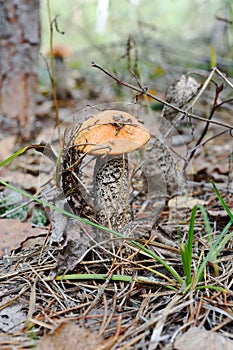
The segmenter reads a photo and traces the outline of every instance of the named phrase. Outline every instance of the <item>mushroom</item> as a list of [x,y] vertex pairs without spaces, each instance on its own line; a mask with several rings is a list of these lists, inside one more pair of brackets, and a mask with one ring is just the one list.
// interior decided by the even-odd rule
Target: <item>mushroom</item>
[[132,209],[129,203],[130,186],[127,154],[140,148],[149,141],[150,135],[147,129],[133,116],[126,112],[115,110],[105,110],[89,118],[83,122],[78,130],[76,138],[73,143],[76,147],[78,153],[88,154],[96,157],[96,161],[94,173],[95,177],[94,188],[94,205],[96,212],[96,219],[102,225],[118,229],[131,222],[133,217]]
[[64,60],[64,58],[69,57],[72,55],[72,52],[69,47],[66,46],[61,44],[58,44],[53,46],[52,51],[54,58],[59,58],[60,60]]

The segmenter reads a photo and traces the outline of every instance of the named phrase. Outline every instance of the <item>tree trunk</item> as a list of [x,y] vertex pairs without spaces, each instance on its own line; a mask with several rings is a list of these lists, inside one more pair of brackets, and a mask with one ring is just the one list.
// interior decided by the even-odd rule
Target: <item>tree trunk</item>
[[23,142],[31,138],[34,127],[35,116],[34,112],[36,92],[37,88],[37,75],[40,39],[39,4],[39,0],[0,0],[0,122],[1,130],[5,130],[18,135],[19,141]]

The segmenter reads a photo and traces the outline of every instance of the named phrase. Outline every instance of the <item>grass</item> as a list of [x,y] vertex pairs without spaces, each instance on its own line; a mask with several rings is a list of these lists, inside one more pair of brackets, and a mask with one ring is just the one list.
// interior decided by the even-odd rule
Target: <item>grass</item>
[[[5,259],[0,260],[0,277],[4,290],[8,289],[11,296],[11,304],[16,303],[20,306],[24,301],[27,318],[23,317],[24,332],[16,340],[24,344],[22,348],[33,348],[49,330],[67,320],[76,321],[97,333],[103,332],[107,339],[109,335],[109,329],[123,349],[143,348],[132,345],[140,342],[142,338],[146,339],[151,331],[159,338],[165,335],[168,340],[176,336],[180,330],[193,325],[211,328],[220,327],[222,331],[229,332],[231,316],[229,306],[232,298],[230,263],[231,255],[229,242],[233,235],[230,229],[233,222],[233,215],[220,194],[214,182],[213,187],[219,201],[229,216],[229,222],[218,234],[214,233],[206,210],[201,204],[192,209],[187,227],[185,221],[178,223],[178,232],[179,242],[187,231],[187,239],[180,244],[180,253],[176,248],[175,259],[163,254],[157,255],[152,242],[145,246],[137,241],[128,239],[122,250],[103,250],[101,244],[91,247],[85,257],[81,257],[78,266],[66,273],[54,273],[59,265],[58,250],[48,249],[47,245],[25,249],[6,259],[13,260],[5,267]],[[28,198],[62,214],[126,241],[125,237],[119,233],[68,212],[9,184],[0,179],[0,183]],[[32,147],[28,146],[0,163],[0,167],[12,162],[14,158]],[[5,297],[1,306],[7,314],[9,301]],[[198,229],[200,223],[204,239],[199,240]],[[132,249],[129,254],[124,248],[128,248],[128,241]],[[21,291],[14,294],[14,286]],[[227,254],[221,250],[227,245]],[[218,313],[218,323],[216,326],[216,313]],[[14,334],[9,340],[14,343]],[[226,263],[220,258],[227,258]],[[214,274],[211,270],[214,265]],[[65,251],[63,257],[67,256]]]
[[[192,210],[189,227],[188,238],[188,242],[180,244],[180,251],[182,259],[183,269],[184,275],[186,279],[186,285],[185,292],[189,290],[190,288],[194,289],[213,288],[213,286],[204,285],[198,286],[198,285],[202,280],[204,275],[204,271],[209,261],[212,261],[214,265],[214,269],[217,275],[218,268],[215,261],[217,257],[225,245],[229,240],[232,236],[233,233],[230,233],[227,237],[226,235],[230,228],[233,222],[231,219],[224,228],[215,242],[213,241],[210,224],[205,208],[201,205],[196,205]],[[205,223],[206,232],[209,238],[210,246],[208,253],[201,263],[200,260],[195,271],[192,271],[192,250],[194,238],[195,222],[195,217],[199,208]],[[215,191],[219,199],[223,200],[215,185],[213,183]],[[222,288],[214,287],[217,291],[218,290],[226,292],[226,290]]]
[[[140,243],[134,240],[129,240],[133,245],[150,256],[162,265],[166,269],[170,276],[169,278],[166,274],[161,274],[154,270],[153,271],[168,282],[167,288],[171,288],[172,284],[174,289],[178,289],[183,288],[184,292],[185,293],[191,289],[213,288],[212,286],[199,284],[202,282],[204,273],[209,261],[213,263],[216,276],[218,273],[218,267],[216,261],[216,259],[226,244],[233,236],[233,232],[228,233],[229,230],[233,222],[233,215],[220,194],[214,182],[212,182],[213,187],[218,198],[221,204],[229,216],[230,220],[218,237],[215,242],[212,235],[211,226],[205,208],[201,205],[197,205],[192,209],[189,226],[187,242],[183,243],[180,243],[180,253],[182,261],[183,275],[180,274],[175,268],[171,266],[162,258]],[[119,238],[124,239],[125,237],[120,233],[90,221],[51,204],[9,184],[2,180],[0,180],[1,184],[15,191],[28,198],[62,214],[79,221],[87,224],[97,229],[102,230]],[[193,249],[195,233],[195,221],[198,210],[200,211],[204,221],[206,234],[210,245],[208,254],[200,258],[196,267],[194,270],[193,253]],[[4,166],[15,158],[32,148],[32,146],[27,146],[18,151],[5,160],[0,163],[0,167]],[[126,278],[129,282],[132,278],[127,276],[122,277],[119,276],[119,280]],[[87,277],[95,279],[96,275],[90,275]],[[219,288],[215,286],[214,288],[224,291],[223,288]],[[75,279],[79,279],[82,277],[76,275]]]

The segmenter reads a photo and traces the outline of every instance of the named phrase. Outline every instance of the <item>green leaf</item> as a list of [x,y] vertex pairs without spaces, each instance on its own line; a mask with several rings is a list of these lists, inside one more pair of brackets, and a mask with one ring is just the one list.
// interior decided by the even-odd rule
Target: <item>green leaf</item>
[[228,207],[221,195],[218,190],[213,180],[211,182],[217,195],[217,196],[221,203],[223,207],[229,216],[232,221],[233,221],[233,214],[229,208]]
[[12,161],[14,159],[20,155],[21,155],[27,151],[29,149],[31,149],[31,146],[27,146],[19,150],[6,159],[0,162],[0,167],[1,167]]
[[204,274],[204,270],[208,262],[208,261],[212,260],[212,258],[218,245],[221,241],[231,226],[233,222],[233,221],[230,220],[221,233],[218,238],[211,247],[208,253],[200,266],[197,271],[195,278],[195,287],[202,279]]

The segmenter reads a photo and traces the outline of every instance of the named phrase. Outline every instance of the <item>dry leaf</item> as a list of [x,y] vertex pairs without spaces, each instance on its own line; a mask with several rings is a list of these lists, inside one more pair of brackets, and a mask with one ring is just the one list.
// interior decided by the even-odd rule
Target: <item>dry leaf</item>
[[195,198],[194,198],[190,196],[175,196],[174,198],[170,199],[168,203],[168,207],[174,209],[180,209],[184,208],[193,209],[194,206],[197,205],[204,205],[206,201]]
[[[225,210],[207,210],[207,212],[209,215],[210,216],[213,218],[218,219],[229,219],[229,216]],[[233,212],[233,209],[232,208],[228,208],[232,211],[230,212]]]
[[[189,103],[196,94],[200,88],[200,84],[193,78],[189,76],[183,74],[178,81],[173,82],[169,87],[167,93],[166,98],[166,102],[167,102],[179,108],[186,108],[188,103]],[[169,120],[173,125],[175,121],[179,118],[180,114],[174,109],[165,105],[162,111],[162,118]]]
[[0,222],[0,256],[5,254],[8,253],[9,255],[12,250],[20,248],[21,245],[27,238],[46,234],[46,230],[41,228],[33,228],[32,229],[31,224],[24,222],[18,221],[20,220],[1,219]]
[[93,235],[92,229],[89,225],[81,223],[71,219],[69,221],[65,232],[66,236],[66,240],[63,249],[59,252],[57,264],[57,273],[61,273],[67,270],[72,270],[76,267],[79,262],[81,257],[87,252],[89,247],[93,244],[85,233],[86,230],[92,237]]
[[[51,215],[52,229],[52,233],[50,239],[51,246],[52,245],[61,245],[65,240],[65,234],[68,223],[69,220],[67,216],[63,214],[56,210],[52,210]],[[63,199],[55,199],[54,205],[59,208],[63,210],[65,209],[65,200]]]
[[149,196],[155,196],[159,195],[165,197],[173,196],[173,195],[184,192],[186,184],[185,178],[180,170],[179,170],[170,150],[160,139],[156,138],[154,144],[147,151],[145,156],[144,171],[147,179]]
[[31,174],[27,173],[23,173],[14,171],[10,171],[8,170],[6,174],[3,174],[3,176],[1,176],[4,181],[9,183],[14,184],[18,187],[20,187],[23,189],[34,193],[37,192],[40,186],[38,179],[38,177],[34,176]]
[[[22,329],[22,321],[25,321],[26,317],[26,314],[24,310],[23,312],[23,307],[24,306],[19,303],[15,303],[6,307],[1,310],[0,311],[0,327],[2,331],[12,333],[18,330]],[[2,299],[1,307],[3,305],[12,299],[9,296]]]
[[[14,147],[16,143],[16,136],[11,136],[7,137],[4,137],[4,138],[0,140],[0,146],[1,152],[0,157],[0,161],[2,161],[7,158],[13,153]],[[3,136],[1,135],[0,135],[1,137]]]
[[190,328],[186,333],[179,337],[179,338],[175,343],[175,349],[178,350],[207,350],[205,349],[212,350],[233,350],[233,342],[226,338],[215,332],[207,331],[205,329],[201,329],[197,327]]
[[104,339],[100,336],[93,333],[88,329],[82,328],[75,324],[70,322],[63,322],[53,331],[42,338],[39,343],[36,349],[39,350],[65,350],[63,349],[76,350],[80,349],[87,350],[105,350]]

